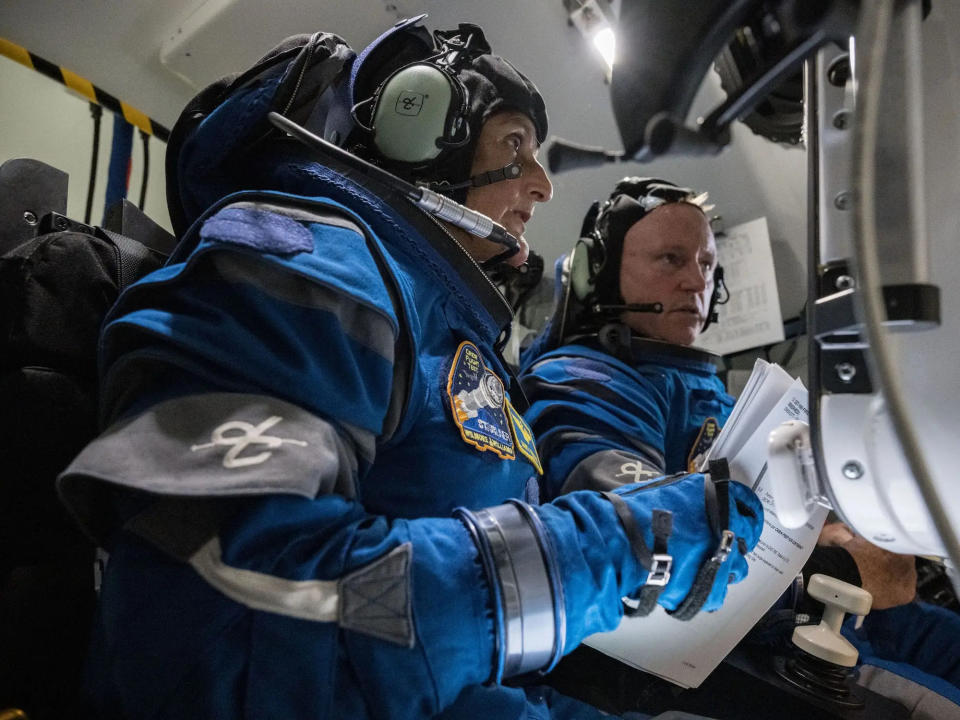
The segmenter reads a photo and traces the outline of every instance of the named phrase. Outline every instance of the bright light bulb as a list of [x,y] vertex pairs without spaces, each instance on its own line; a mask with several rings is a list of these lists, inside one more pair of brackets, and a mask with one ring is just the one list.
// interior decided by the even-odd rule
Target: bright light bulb
[[609,27],[604,27],[596,32],[593,36],[593,43],[603,58],[607,66],[608,70],[612,69],[614,63],[616,38],[613,29]]

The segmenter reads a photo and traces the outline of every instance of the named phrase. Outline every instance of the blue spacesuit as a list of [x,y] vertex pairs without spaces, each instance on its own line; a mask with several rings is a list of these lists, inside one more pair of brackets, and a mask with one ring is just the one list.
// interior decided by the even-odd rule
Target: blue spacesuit
[[616,358],[595,336],[585,337],[539,356],[523,372],[521,381],[531,405],[526,417],[537,438],[539,453],[545,468],[542,489],[547,500],[576,489],[607,489],[646,478],[689,469],[708,449],[733,408],[734,401],[715,372],[714,356],[700,350],[634,337],[630,345],[631,357]]
[[671,575],[658,574],[664,607],[714,609],[747,568],[744,556],[759,538],[763,509],[751,492],[732,487],[719,511],[723,538],[703,497],[714,481],[699,474],[673,478],[637,494],[573,493],[550,505],[530,505],[540,465],[532,433],[517,410],[496,342],[513,315],[507,303],[456,239],[393,189],[333,161],[318,163],[288,137],[262,141],[265,114],[278,106],[298,107],[283,88],[310,86],[310,74],[287,50],[245,76],[181,139],[174,165],[180,208],[190,228],[167,266],[132,287],[108,316],[102,338],[104,431],[61,477],[60,491],[77,517],[110,551],[90,660],[88,685],[104,717],[234,718],[495,717],[595,717],[599,712],[544,689],[504,688],[499,680],[548,668],[590,633],[615,627],[622,614],[621,598],[643,587],[651,574],[652,517],[674,514]]
[[[557,262],[555,310],[550,322],[523,354],[520,381],[531,405],[525,416],[535,434],[544,471],[540,484],[542,498],[548,501],[582,489],[608,490],[669,473],[698,468],[733,409],[734,401],[716,374],[716,357],[692,346],[645,337],[637,322],[629,328],[625,320],[631,310],[659,315],[671,306],[696,305],[684,298],[712,293],[710,308],[722,300],[714,285],[696,282],[696,273],[680,274],[684,262],[695,266],[696,255],[683,251],[701,240],[680,225],[663,222],[658,228],[662,235],[648,255],[636,249],[651,238],[634,236],[633,254],[624,251],[626,234],[652,210],[666,203],[691,202],[696,193],[655,178],[624,178],[604,204],[597,203],[588,211],[575,252]],[[913,709],[915,717],[958,717],[958,654],[955,650],[960,619],[948,610],[916,602],[870,613],[863,628],[855,631],[851,620],[844,632],[860,651],[859,684]],[[559,690],[584,699],[604,699],[608,709],[651,705],[656,691],[651,679],[624,665],[593,673],[598,661],[593,650],[584,647],[564,661],[548,682]],[[803,598],[802,583],[795,583],[750,634],[746,643],[764,648],[769,657],[788,652],[797,612],[819,614],[822,604]],[[857,585],[863,584],[854,557],[842,547],[816,547],[803,575],[822,572]],[[658,302],[639,307],[653,298],[621,292],[621,263],[629,261],[665,278]]]

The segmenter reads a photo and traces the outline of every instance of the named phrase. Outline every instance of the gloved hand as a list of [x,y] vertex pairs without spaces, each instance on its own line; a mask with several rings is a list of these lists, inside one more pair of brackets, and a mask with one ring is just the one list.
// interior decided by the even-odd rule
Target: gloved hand
[[[643,544],[653,535],[653,559],[662,556],[668,557],[660,563],[652,562],[642,588],[630,594],[625,603],[626,613],[646,615],[656,602],[681,620],[691,619],[700,610],[711,611],[721,607],[729,585],[741,581],[749,572],[745,556],[755,547],[763,527],[763,507],[751,488],[728,479],[718,480],[709,475],[689,474],[662,478],[642,484],[623,486],[607,496],[615,505],[636,557],[646,567]],[[627,508],[637,520],[650,517],[649,530],[632,529],[623,508]]]
[[763,508],[757,496],[745,485],[699,473],[674,475],[624,486],[610,493],[574,492],[538,509],[556,552],[564,595],[567,648],[594,632],[613,629],[622,617],[621,598],[626,598],[626,612],[648,612],[657,602],[680,619],[688,619],[701,610],[715,610],[723,604],[728,584],[741,581],[748,571],[745,555],[755,547],[763,526]]

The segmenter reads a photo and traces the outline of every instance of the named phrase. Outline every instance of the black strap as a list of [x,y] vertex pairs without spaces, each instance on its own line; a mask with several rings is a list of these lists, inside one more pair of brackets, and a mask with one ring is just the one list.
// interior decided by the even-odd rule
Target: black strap
[[670,615],[679,620],[689,620],[699,612],[708,598],[719,570],[731,552],[736,536],[729,528],[729,468],[726,459],[716,459],[709,462],[709,475],[704,480],[705,507],[711,528],[719,538],[719,542],[713,554],[700,568],[689,593],[682,603]]
[[608,491],[602,493],[612,504],[631,546],[634,556],[646,570],[650,571],[653,567],[653,561],[652,554],[643,537],[642,532],[638,526],[636,520],[625,501],[618,494]]
[[629,616],[644,616],[649,614],[656,605],[660,592],[669,580],[672,559],[667,553],[667,542],[672,529],[672,512],[656,509],[652,512],[652,527],[654,535],[654,553],[650,552],[634,516],[626,502],[616,493],[607,491],[602,493],[612,504],[629,541],[634,555],[640,563],[648,572],[647,582],[640,591],[636,601],[624,601],[624,613]]
[[[624,613],[629,616],[646,616],[652,612],[657,603],[659,596],[669,579],[672,560],[668,553],[668,538],[672,531],[672,513],[660,510],[654,510],[652,520],[654,536],[654,567],[649,576],[646,585],[641,589],[636,606],[624,603]],[[656,562],[666,556],[666,560],[658,563]]]
[[224,519],[239,506],[229,500],[215,501],[184,497],[160,497],[125,522],[123,528],[146,540],[169,556],[185,562],[202,546],[217,534]]
[[679,620],[689,620],[699,612],[708,598],[718,571],[730,554],[735,537],[734,533],[729,530],[724,530],[719,544],[713,555],[702,565],[688,595],[675,611],[668,611],[671,616]]

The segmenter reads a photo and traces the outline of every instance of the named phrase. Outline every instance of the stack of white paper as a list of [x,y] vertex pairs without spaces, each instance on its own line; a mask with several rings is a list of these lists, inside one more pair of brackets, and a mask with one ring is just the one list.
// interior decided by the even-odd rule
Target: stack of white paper
[[777,365],[758,360],[751,376],[729,419],[711,449],[707,458],[727,458],[732,478],[753,488],[765,508],[764,527],[756,549],[748,555],[749,573],[745,581],[730,587],[724,606],[714,613],[700,613],[690,621],[682,622],[672,618],[659,606],[646,618],[625,618],[615,631],[588,637],[587,644],[630,665],[659,676],[685,687],[697,687],[783,593],[809,557],[828,511],[821,507],[804,527],[788,531],[778,523],[768,482],[766,478],[767,442],[770,431],[784,421],[792,419],[808,420],[807,391],[801,382],[792,378]]

